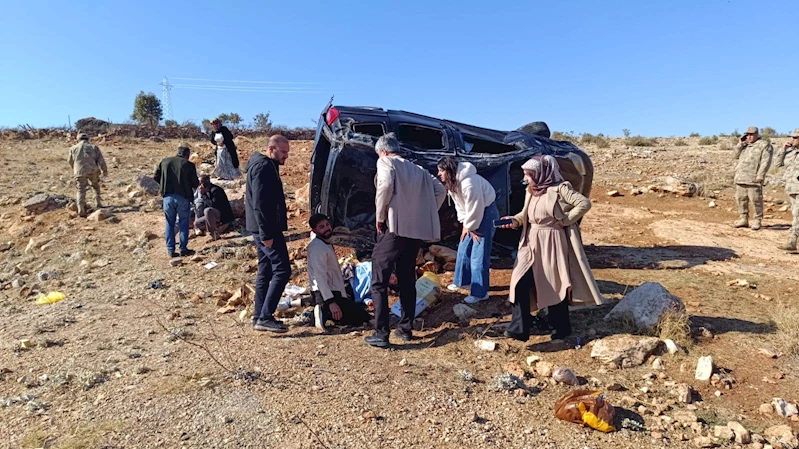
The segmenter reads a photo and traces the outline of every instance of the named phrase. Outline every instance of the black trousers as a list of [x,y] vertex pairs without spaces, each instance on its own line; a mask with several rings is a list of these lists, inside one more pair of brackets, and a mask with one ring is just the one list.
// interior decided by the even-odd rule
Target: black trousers
[[411,332],[416,306],[416,258],[422,242],[418,240],[401,237],[391,233],[378,234],[372,255],[372,276],[371,291],[375,314],[375,336],[388,338],[390,330],[389,310],[387,290],[391,273],[395,272],[398,281],[402,315],[397,327],[406,332]]
[[[511,322],[508,328],[508,332],[519,336],[523,338],[528,338],[534,319],[531,313],[529,291],[535,287],[535,281],[532,270],[529,270],[518,283],[515,290],[515,302],[513,305]],[[571,334],[571,326],[568,308],[568,296],[556,305],[547,307],[548,323],[556,332],[560,336],[566,336]]]
[[[362,305],[355,303],[352,299],[343,297],[340,292],[333,291],[334,297],[326,302],[318,291],[312,291],[312,297],[315,304],[321,304],[323,316],[324,320],[332,320],[338,325],[360,326],[364,323],[369,321],[370,317],[369,313],[364,309]],[[339,321],[333,320],[329,305],[334,303],[339,307],[342,313],[342,317]]]
[[258,265],[254,305],[254,317],[258,320],[274,320],[274,314],[284,290],[290,279],[291,271],[289,256],[284,236],[280,234],[274,235],[272,248],[265,247],[258,234],[254,234],[254,239],[257,247]]

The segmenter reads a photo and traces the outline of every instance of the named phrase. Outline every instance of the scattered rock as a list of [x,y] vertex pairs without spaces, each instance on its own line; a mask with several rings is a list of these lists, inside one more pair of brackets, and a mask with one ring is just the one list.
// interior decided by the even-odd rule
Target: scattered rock
[[430,245],[429,252],[435,257],[442,260],[447,263],[455,263],[457,259],[457,252],[447,247],[442,246],[438,245]]
[[159,184],[150,176],[142,174],[137,176],[136,181],[137,186],[149,195],[158,195],[160,188]]
[[695,379],[702,381],[709,381],[713,373],[714,367],[713,360],[711,356],[703,356],[705,357],[700,357],[697,363],[695,374]]
[[669,311],[681,311],[685,308],[683,303],[676,297],[670,294],[661,284],[653,282],[646,282],[628,294],[605,316],[605,320],[620,320],[629,319],[639,329],[650,331],[655,329],[663,314]]
[[770,440],[773,444],[778,442],[783,443],[790,444],[790,447],[795,447],[799,446],[796,436],[792,429],[789,425],[778,425],[768,428],[764,433],[766,437],[770,437],[769,442]]
[[534,369],[537,375],[543,378],[547,378],[552,376],[554,367],[553,363],[541,361],[536,364]]
[[673,177],[665,177],[656,189],[666,193],[671,193],[680,196],[686,197],[701,196],[703,193],[703,188],[701,184],[696,183]]
[[22,279],[14,279],[11,284],[12,288],[16,288],[15,289],[23,287],[25,285],[25,281]]
[[526,360],[527,365],[532,367],[535,364],[541,360],[539,356],[535,355],[531,355],[527,357]]
[[774,408],[772,404],[768,403],[763,403],[765,404],[761,404],[759,408],[759,412],[762,414],[770,414],[774,413]]
[[693,443],[695,447],[702,448],[712,448],[716,446],[716,444],[711,437],[702,436],[694,438]]
[[487,351],[493,351],[495,350],[497,345],[496,342],[491,341],[487,340],[476,340],[474,343],[475,347],[480,350]]
[[783,417],[790,417],[799,414],[796,405],[789,403],[781,398],[774,398],[771,404],[778,414]]
[[607,196],[612,197],[617,197],[624,196],[617,190],[612,190],[607,192]]
[[473,317],[477,315],[478,311],[465,304],[460,304],[460,303],[453,306],[453,312],[460,321],[468,321]]
[[169,261],[169,265],[173,267],[176,267],[182,264],[182,258],[174,258]]
[[527,389],[522,379],[510,373],[507,372],[493,378],[488,385],[488,389],[491,391],[512,391],[518,389]]
[[713,208],[717,207],[717,205],[715,201],[716,200],[711,200],[709,204],[708,205],[709,208]]
[[692,411],[684,410],[678,410],[673,413],[673,419],[685,426],[689,426],[694,423],[698,422],[698,418],[696,414]]
[[64,207],[69,203],[69,198],[63,195],[53,195],[42,193],[35,195],[26,201],[23,206],[28,213],[36,215],[44,213]]
[[727,425],[734,433],[735,442],[739,444],[751,444],[752,440],[751,436],[748,430],[742,426],[739,422],[734,421],[730,421]]
[[655,337],[637,337],[629,335],[616,335],[601,339],[595,342],[590,357],[599,359],[607,363],[611,363],[618,368],[627,368],[641,365],[655,350],[661,341]]
[[733,440],[735,437],[734,431],[727,426],[714,426],[714,437],[726,442]]
[[110,217],[110,213],[105,209],[98,209],[87,217],[88,221],[95,221],[97,222],[105,220]]
[[7,242],[5,243],[1,243],[0,246],[0,252],[4,252],[10,250],[13,246],[12,242]]
[[765,348],[760,348],[759,351],[760,354],[764,355],[769,358],[776,359],[780,357],[782,355]]
[[680,347],[673,341],[674,340],[668,339],[663,340],[663,341],[667,350],[669,354],[674,354],[680,351]]
[[690,385],[686,384],[682,384],[678,386],[676,391],[678,398],[677,400],[682,403],[689,404],[693,403],[696,396],[696,392]]
[[657,357],[655,359],[652,364],[652,368],[658,370],[665,370],[665,366],[661,358]]
[[143,196],[144,194],[142,191],[138,190],[133,190],[128,193],[128,197],[132,199],[138,198]]
[[554,370],[552,374],[552,378],[556,381],[567,385],[574,386],[578,386],[580,383],[577,377],[571,369],[564,367],[559,367]]

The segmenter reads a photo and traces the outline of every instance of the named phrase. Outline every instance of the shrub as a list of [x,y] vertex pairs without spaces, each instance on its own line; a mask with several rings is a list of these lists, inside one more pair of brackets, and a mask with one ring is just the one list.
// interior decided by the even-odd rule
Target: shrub
[[715,135],[711,137],[701,137],[699,141],[699,145],[712,145],[718,143],[719,138],[717,138],[719,137]]
[[696,132],[693,132],[688,136],[692,138],[700,137],[700,134]]
[[772,137],[776,137],[778,134],[774,128],[770,127],[767,126],[760,129],[760,135],[765,138]]
[[631,137],[625,139],[625,143],[629,146],[648,147],[656,146],[658,144],[658,140],[655,138],[649,138],[638,135]]
[[732,149],[732,145],[728,142],[723,142],[719,145],[719,149],[723,151],[731,151]]
[[256,130],[265,132],[270,131],[273,125],[270,119],[270,112],[265,113],[260,113],[256,115],[253,119],[253,128]]
[[178,126],[178,122],[174,120],[165,120],[164,125],[165,126],[167,127]]
[[589,133],[584,133],[581,135],[580,142],[582,144],[595,144],[599,148],[609,148],[610,144],[609,140],[601,133],[595,136]]
[[682,147],[684,146],[688,146],[688,143],[683,139],[677,139],[674,144],[674,146],[678,146]]

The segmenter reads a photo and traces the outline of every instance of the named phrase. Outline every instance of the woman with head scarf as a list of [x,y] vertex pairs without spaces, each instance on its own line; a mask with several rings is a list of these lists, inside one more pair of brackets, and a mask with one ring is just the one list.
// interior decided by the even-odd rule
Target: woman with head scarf
[[210,137],[210,140],[212,144],[216,145],[216,135],[221,134],[224,140],[224,146],[229,154],[233,167],[239,169],[239,161],[237,153],[237,148],[234,141],[234,138],[231,132],[227,127],[223,125],[219,118],[215,118],[211,123],[212,129]]
[[455,206],[458,221],[463,225],[457,256],[453,283],[448,289],[454,290],[462,286],[470,285],[470,295],[463,300],[470,305],[488,299],[490,258],[495,229],[493,223],[499,216],[495,202],[496,194],[492,185],[484,178],[478,174],[474,165],[467,162],[459,162],[448,155],[438,162],[438,174]]
[[217,133],[214,138],[217,145],[216,158],[216,163],[213,175],[221,179],[228,180],[236,179],[241,176],[240,170],[234,165],[229,152],[224,141],[224,137],[222,133]]
[[568,307],[570,303],[588,299],[603,303],[583,250],[577,223],[591,207],[591,202],[563,179],[557,162],[553,156],[541,155],[532,158],[522,165],[527,191],[524,207],[520,213],[512,217],[503,217],[513,222],[503,228],[522,228],[522,232],[517,257],[511,277],[510,294],[509,300],[513,303],[512,320],[504,336],[527,342],[534,320],[531,311],[547,307],[549,325],[553,328],[552,339],[562,339],[572,334]]

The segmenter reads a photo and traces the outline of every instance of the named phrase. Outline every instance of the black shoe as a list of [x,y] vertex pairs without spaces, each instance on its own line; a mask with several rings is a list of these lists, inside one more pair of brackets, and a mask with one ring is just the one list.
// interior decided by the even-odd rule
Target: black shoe
[[283,323],[273,319],[274,320],[257,320],[253,325],[253,329],[257,331],[267,331],[277,333],[284,333],[288,331],[288,329]]
[[551,340],[564,340],[570,336],[571,335],[571,331],[567,332],[569,333],[564,332],[562,333],[558,331],[556,331],[551,334]]
[[507,331],[507,330],[503,333],[504,337],[514,339],[523,342],[527,342],[529,338],[529,336],[527,336],[509,331]]
[[173,251],[168,253],[171,258],[175,258],[179,257],[179,254],[177,252]]
[[187,250],[181,250],[180,253],[180,257],[186,257],[194,255],[196,253],[195,251],[190,249],[185,249]]
[[400,329],[396,329],[395,332],[395,336],[400,339],[404,342],[409,342],[413,339],[412,332],[413,331],[405,331]]
[[381,337],[374,334],[370,336],[364,338],[365,343],[373,347],[386,348],[390,345],[387,337]]

